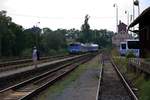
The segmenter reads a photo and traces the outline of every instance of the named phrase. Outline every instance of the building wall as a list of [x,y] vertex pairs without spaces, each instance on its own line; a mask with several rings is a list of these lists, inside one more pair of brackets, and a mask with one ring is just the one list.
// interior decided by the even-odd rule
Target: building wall
[[134,26],[139,24],[139,30],[136,32],[138,32],[137,34],[139,35],[140,45],[140,57],[144,58],[148,58],[146,57],[150,58],[150,19],[149,21],[150,17],[150,7],[149,7],[143,11],[129,26],[129,28],[135,27]]
[[139,25],[140,25],[139,29],[140,31],[139,32],[140,46],[141,50],[140,54],[142,58],[145,58],[150,57],[150,22],[149,24],[146,22],[142,21]]
[[132,39],[132,36],[127,33],[127,25],[120,21],[119,22],[118,29],[118,33],[112,37],[112,44],[113,44],[119,48],[120,44],[120,42],[125,42],[127,38],[128,39]]
[[125,42],[127,38],[128,39],[133,39],[133,38],[130,34],[126,33],[119,33],[115,35],[112,37],[112,44],[113,44],[118,47],[120,46],[120,42]]
[[125,32],[127,32],[127,25],[120,21],[118,27],[117,25],[118,29],[118,33]]

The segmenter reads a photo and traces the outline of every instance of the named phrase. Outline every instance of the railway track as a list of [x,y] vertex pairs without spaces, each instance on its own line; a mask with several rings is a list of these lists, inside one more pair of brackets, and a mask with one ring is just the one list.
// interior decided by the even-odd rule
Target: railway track
[[36,95],[37,95],[47,87],[53,84],[58,80],[62,78],[62,77],[66,75],[76,68],[76,67],[85,62],[91,59],[94,55],[86,55],[86,56],[76,59],[76,61],[68,63],[67,63],[56,68],[41,74],[37,76],[20,83],[16,85],[10,87],[4,90],[0,91],[0,99],[3,100],[25,100],[30,99]]
[[[24,81],[35,76],[37,76],[43,73],[53,69],[54,68],[59,67],[61,65],[72,62],[76,62],[77,59],[78,61],[78,59],[83,57],[87,55],[90,55],[88,54],[83,54],[85,55],[80,55],[71,57],[63,58],[65,59],[60,59],[55,61],[44,63],[41,65],[42,66],[35,69],[34,66],[30,66],[27,68],[19,69],[15,71],[18,73],[14,73],[15,70],[12,70],[13,72],[13,74],[11,74],[12,72],[10,71],[9,71],[6,73],[3,74],[6,74],[6,76],[2,77],[4,76],[0,76],[1,77],[0,80],[0,90],[2,90],[20,82]],[[9,74],[7,76],[7,73]],[[10,75],[9,73],[10,72]]]
[[[10,70],[14,70],[15,69],[24,67],[33,65],[33,63],[32,59],[23,59],[21,60],[11,61],[0,63],[0,72],[2,72]],[[65,55],[61,56],[57,56],[47,57],[43,57],[38,61],[38,65],[39,64],[46,62],[53,61],[59,59],[61,59],[66,57],[70,57],[73,55]]]
[[98,90],[96,100],[138,100],[137,96],[135,94],[132,89],[127,82],[121,73],[118,69],[116,65],[114,64],[113,60],[109,58],[109,57],[105,55],[103,58],[104,65],[101,70],[100,77],[102,78],[100,78]]
[[[7,59],[3,60],[0,59],[0,67],[4,65],[10,65],[15,64],[19,62],[22,63],[22,62],[31,61],[32,60],[31,57],[26,57],[22,58],[8,58],[8,61]],[[66,56],[69,56],[67,55],[56,55],[54,56],[50,56],[45,57],[43,56],[39,58],[41,59],[54,58]]]

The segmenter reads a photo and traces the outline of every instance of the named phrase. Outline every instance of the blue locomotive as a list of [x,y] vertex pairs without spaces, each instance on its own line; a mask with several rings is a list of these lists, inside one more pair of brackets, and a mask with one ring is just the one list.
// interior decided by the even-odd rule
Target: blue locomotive
[[98,51],[98,45],[97,44],[87,43],[86,44],[80,43],[71,43],[70,45],[69,43],[68,50],[70,54],[76,54],[88,52],[94,52]]

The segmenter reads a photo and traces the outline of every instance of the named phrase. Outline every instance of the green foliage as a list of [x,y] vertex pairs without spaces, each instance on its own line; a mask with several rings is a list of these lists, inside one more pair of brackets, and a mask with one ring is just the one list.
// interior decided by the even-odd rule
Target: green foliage
[[[145,83],[144,76],[145,75],[139,75],[141,76],[137,78],[134,83],[137,87],[141,87],[143,83],[144,81]],[[135,73],[133,73],[134,75],[135,77]]]
[[118,65],[120,69],[118,69],[122,72],[126,73],[128,70],[128,59],[120,57],[121,56],[114,56],[113,59],[116,65]]
[[31,57],[32,55],[32,50],[33,49],[29,48],[24,50],[23,49],[22,56],[27,57]]
[[68,54],[68,53],[66,49],[59,49],[58,52],[60,54]]
[[112,56],[120,56],[120,53],[119,53],[117,48],[112,48],[111,52]]
[[150,91],[150,87],[149,83],[150,85],[150,80],[148,80],[148,81],[144,79],[144,75],[140,75],[135,81],[135,83],[134,81],[135,85],[139,88],[139,100],[150,100],[150,94],[149,96]]
[[131,79],[133,83],[133,85],[139,90],[137,91],[138,93],[139,100],[150,100],[150,94],[149,96],[150,90],[150,81],[148,78],[146,81],[145,77],[144,79],[145,75],[140,73],[135,73],[131,70],[127,70],[128,63],[128,59],[120,57],[115,57],[113,58],[115,62],[119,67],[120,65],[119,69],[122,73],[126,73],[126,77],[127,75],[130,81]]
[[24,43],[25,41],[25,47],[30,48],[34,48],[32,47],[37,46],[39,48],[41,40],[41,29],[38,27],[34,27],[24,30],[24,32],[23,32],[25,36],[24,39],[25,39]]
[[150,81],[146,81],[142,84],[141,89],[141,93],[140,100],[150,100],[150,94],[149,96],[150,90]]
[[22,45],[20,45],[21,41],[20,36],[22,36],[18,33],[22,33],[22,29],[23,31],[22,27],[16,24],[11,21],[11,17],[7,16],[6,15],[6,11],[0,11],[0,56],[15,56],[20,54],[21,53]]
[[50,55],[56,55],[57,53],[55,50],[51,49],[48,51],[49,56]]
[[135,58],[136,57],[133,52],[128,52],[126,56],[126,58]]
[[87,16],[86,14],[84,23],[81,27],[81,29],[82,33],[83,33],[81,38],[85,41],[82,41],[87,43],[93,41],[91,39],[93,38],[91,38],[90,25],[88,24],[89,16],[88,14]]
[[[13,22],[12,23],[11,17],[10,17],[6,15],[8,13],[5,11],[0,11],[0,57],[22,56],[31,56],[32,50],[32,48],[36,45],[40,52],[40,55],[46,55],[50,54],[52,55],[62,53],[66,53],[67,51],[67,44],[69,44],[71,42],[81,42],[85,43],[88,42],[95,43],[99,44],[100,48],[111,48],[111,38],[113,34],[114,33],[106,30],[90,30],[90,25],[88,24],[89,16],[87,15],[86,14],[84,23],[81,28],[81,32],[80,30],[73,29],[75,28],[69,30],[63,29],[58,29],[54,31],[46,27],[46,28],[41,29],[38,27],[36,27],[34,26],[28,29],[23,29],[23,27]],[[69,43],[66,42],[69,40]]]
[[[67,76],[66,78],[63,78],[63,81],[57,82],[53,85],[46,90],[48,91],[44,91],[44,92],[43,94],[38,96],[38,99],[41,100],[49,100],[53,99],[53,95],[57,95],[61,94],[62,91],[67,87],[72,84],[74,84],[74,83],[78,78],[80,76],[85,72],[87,71],[85,70],[91,69],[89,70],[94,69],[100,70],[99,69],[99,57],[97,57],[93,59],[87,63],[86,63],[82,65],[81,65],[75,69],[75,70],[68,75]],[[98,79],[98,76],[93,77],[96,79]]]
[[65,31],[64,30],[60,30],[52,31],[48,29],[45,29],[43,35],[42,33],[42,37],[43,37],[41,42],[43,43],[40,45],[43,45],[44,51],[45,52],[49,53],[47,54],[53,54],[50,52],[57,51],[58,51],[63,48],[66,48],[66,44],[67,44],[65,37]]
[[[114,33],[110,31],[104,30],[90,30],[90,35],[91,33],[90,38],[91,38],[90,42],[98,44],[100,48],[110,48],[111,50],[112,46],[112,39],[111,39]],[[80,36],[75,40],[85,43],[86,42],[86,38],[85,38],[83,33],[82,32],[78,35]]]
[[63,49],[60,49],[56,51],[56,50],[51,49],[48,51],[48,55],[56,55],[67,54],[67,50]]

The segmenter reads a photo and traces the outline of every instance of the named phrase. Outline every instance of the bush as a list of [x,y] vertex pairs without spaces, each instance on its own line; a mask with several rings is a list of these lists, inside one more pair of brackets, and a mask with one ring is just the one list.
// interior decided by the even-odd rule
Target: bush
[[51,49],[48,51],[48,55],[56,55],[57,54],[56,50]]
[[58,52],[60,54],[67,54],[68,53],[66,49],[59,49]]
[[128,52],[126,56],[126,58],[135,58],[136,57],[133,52]]
[[150,100],[150,94],[149,96],[150,90],[150,84],[149,86],[150,82],[150,81],[147,81],[143,82],[143,83],[141,87],[140,98],[140,100]]
[[112,56],[119,56],[121,54],[119,53],[117,48],[112,48],[111,52]]
[[32,57],[32,49],[31,48],[27,48],[29,49],[25,49],[22,53],[22,56],[25,57]]

